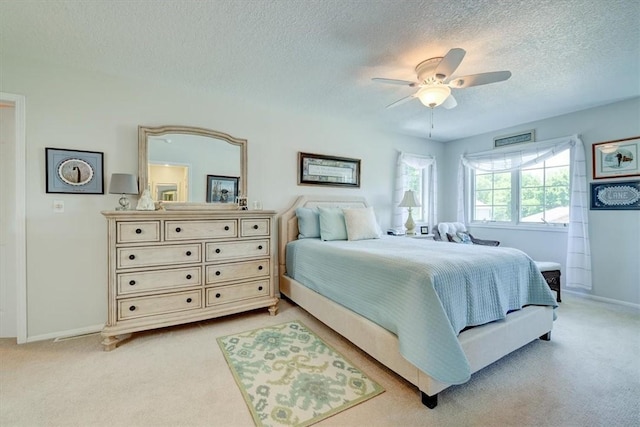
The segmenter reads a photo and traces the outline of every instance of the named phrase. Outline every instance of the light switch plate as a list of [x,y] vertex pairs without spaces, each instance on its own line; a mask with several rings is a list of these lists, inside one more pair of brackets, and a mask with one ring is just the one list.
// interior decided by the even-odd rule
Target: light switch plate
[[54,200],[53,203],[53,212],[56,213],[63,213],[64,211],[64,201],[60,200]]

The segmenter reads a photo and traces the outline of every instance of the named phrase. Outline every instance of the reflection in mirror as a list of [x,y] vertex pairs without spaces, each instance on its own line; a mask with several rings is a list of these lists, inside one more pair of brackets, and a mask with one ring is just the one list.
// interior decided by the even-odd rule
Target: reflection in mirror
[[[154,128],[139,127],[139,177],[141,190],[148,188],[154,201],[161,201],[170,204],[204,204],[207,199],[207,175],[218,175],[238,178],[238,192],[246,196],[246,140],[236,138],[223,133],[201,128],[172,126]],[[221,203],[208,203],[210,208],[223,207]]]

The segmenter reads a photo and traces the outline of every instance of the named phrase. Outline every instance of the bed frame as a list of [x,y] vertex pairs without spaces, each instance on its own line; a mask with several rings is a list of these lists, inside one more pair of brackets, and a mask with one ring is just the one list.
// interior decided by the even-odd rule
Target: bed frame
[[[409,362],[400,354],[398,340],[396,336],[376,324],[306,287],[286,276],[286,243],[297,239],[298,233],[297,217],[294,210],[299,207],[368,207],[366,200],[360,197],[318,196],[299,196],[291,207],[282,213],[279,218],[279,278],[280,292],[292,301],[387,367],[420,389],[422,403],[431,408],[436,408],[438,393],[451,385],[435,380]],[[553,322],[553,311],[552,307],[528,306],[523,309],[509,314],[506,319],[469,329],[459,334],[458,338],[471,367],[472,373],[476,372],[506,355],[538,338],[549,340]]]

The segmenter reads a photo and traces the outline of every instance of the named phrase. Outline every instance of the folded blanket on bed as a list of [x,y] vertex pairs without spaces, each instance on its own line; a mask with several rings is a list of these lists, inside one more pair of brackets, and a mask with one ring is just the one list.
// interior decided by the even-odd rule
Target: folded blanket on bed
[[409,238],[385,236],[381,239],[356,241],[321,241],[317,239],[306,239],[290,242],[287,246],[287,275],[313,290],[369,319],[398,336],[401,355],[436,380],[448,384],[460,384],[468,381],[472,373],[456,335],[466,327],[479,325],[505,318],[507,313],[531,304],[557,307],[555,299],[535,264],[526,254],[513,248],[450,244]]

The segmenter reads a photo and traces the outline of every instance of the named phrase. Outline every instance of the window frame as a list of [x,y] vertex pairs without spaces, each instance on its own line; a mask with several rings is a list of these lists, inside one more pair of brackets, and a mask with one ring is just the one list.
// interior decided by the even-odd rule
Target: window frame
[[[544,230],[567,231],[569,223],[533,222],[521,222],[521,202],[520,198],[522,189],[521,184],[522,181],[521,176],[523,169],[518,169],[508,172],[488,172],[480,171],[480,173],[494,174],[507,173],[511,173],[511,221],[481,220],[476,220],[475,217],[476,169],[470,169],[467,186],[468,192],[467,216],[471,225],[476,226],[484,226],[492,228],[509,228],[521,230],[529,229],[532,230]],[[571,161],[565,166],[569,168],[569,194],[571,191]],[[558,167],[556,166],[542,166],[546,177],[547,168]],[[569,210],[571,209],[569,199]]]
[[408,190],[414,190],[420,198],[419,201],[421,205],[417,210],[419,210],[419,218],[416,214],[416,207],[412,212],[412,214],[414,221],[422,223],[428,222],[427,213],[426,193],[428,186],[427,168],[419,169],[413,167],[406,164],[403,166],[407,169],[409,168],[419,170],[420,174],[420,182],[421,190],[419,193],[412,188],[408,187],[406,181],[403,184],[403,193]]

